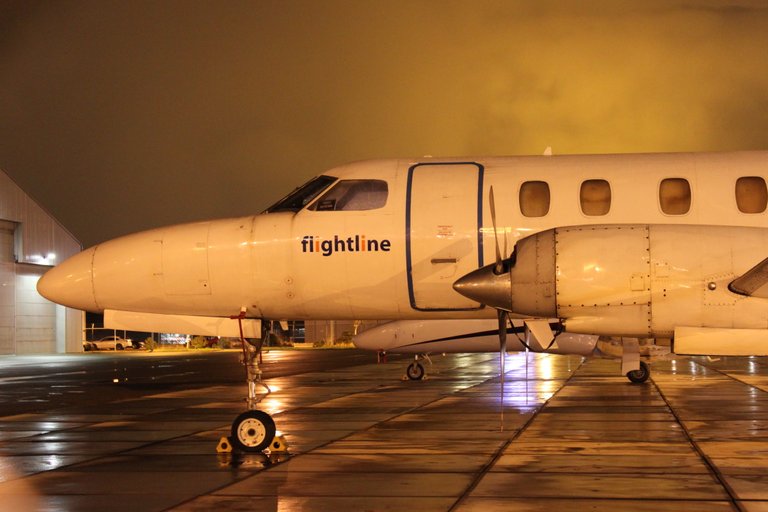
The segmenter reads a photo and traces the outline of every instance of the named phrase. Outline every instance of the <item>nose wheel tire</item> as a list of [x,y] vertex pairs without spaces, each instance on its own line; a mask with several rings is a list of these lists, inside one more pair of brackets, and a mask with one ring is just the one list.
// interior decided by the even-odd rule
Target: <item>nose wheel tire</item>
[[420,363],[416,362],[412,362],[407,368],[406,373],[410,380],[419,380],[423,379],[425,372],[424,367]]
[[270,415],[262,411],[254,410],[250,410],[239,415],[232,424],[231,431],[231,441],[233,446],[244,452],[260,452],[269,446],[276,434],[276,427],[274,421]]
[[627,378],[633,383],[643,383],[647,381],[650,375],[650,368],[646,363],[641,361],[639,369],[631,371],[626,374]]

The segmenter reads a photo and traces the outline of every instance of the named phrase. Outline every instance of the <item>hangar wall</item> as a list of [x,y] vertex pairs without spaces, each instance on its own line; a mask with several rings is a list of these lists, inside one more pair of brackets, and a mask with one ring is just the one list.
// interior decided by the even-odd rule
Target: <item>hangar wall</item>
[[37,281],[47,269],[81,250],[81,244],[51,216],[15,184],[6,173],[0,170],[0,354],[36,354],[74,352],[82,352],[82,312],[53,304],[38,294],[36,290]]

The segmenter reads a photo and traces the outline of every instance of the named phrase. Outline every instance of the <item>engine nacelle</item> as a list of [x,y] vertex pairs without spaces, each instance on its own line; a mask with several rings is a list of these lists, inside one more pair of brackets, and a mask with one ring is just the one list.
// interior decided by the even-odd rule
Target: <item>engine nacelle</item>
[[497,275],[492,265],[481,268],[458,280],[454,285],[457,291],[484,304],[525,316],[561,318],[568,332],[633,337],[672,337],[675,328],[681,326],[756,329],[768,329],[768,299],[743,296],[729,290],[728,284],[761,262],[768,253],[768,230],[761,228],[743,228],[667,225],[608,225],[559,228],[541,232],[519,241],[511,258],[505,261],[503,272]]

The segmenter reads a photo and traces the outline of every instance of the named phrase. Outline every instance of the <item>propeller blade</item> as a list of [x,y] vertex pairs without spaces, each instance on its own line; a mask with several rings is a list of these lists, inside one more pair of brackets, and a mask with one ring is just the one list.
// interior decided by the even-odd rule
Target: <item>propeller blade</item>
[[503,235],[504,237],[504,243],[503,256],[506,257],[509,255],[508,250],[508,239],[507,232],[506,229]]
[[496,259],[495,267],[494,268],[496,273],[499,274],[503,271],[502,257],[499,243],[497,230],[496,215],[493,187],[491,185],[489,193],[489,204],[491,212],[491,217],[495,241]]

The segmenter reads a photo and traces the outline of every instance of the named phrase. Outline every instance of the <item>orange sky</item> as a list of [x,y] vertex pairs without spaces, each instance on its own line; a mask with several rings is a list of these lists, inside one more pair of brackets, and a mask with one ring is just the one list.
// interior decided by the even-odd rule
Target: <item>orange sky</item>
[[763,1],[470,1],[289,1],[41,2],[5,0],[0,8],[0,167],[63,222],[86,246],[122,234],[164,224],[258,212],[311,176],[331,166],[362,158],[426,155],[539,154],[550,144],[556,153],[689,151],[768,149],[768,4]]

